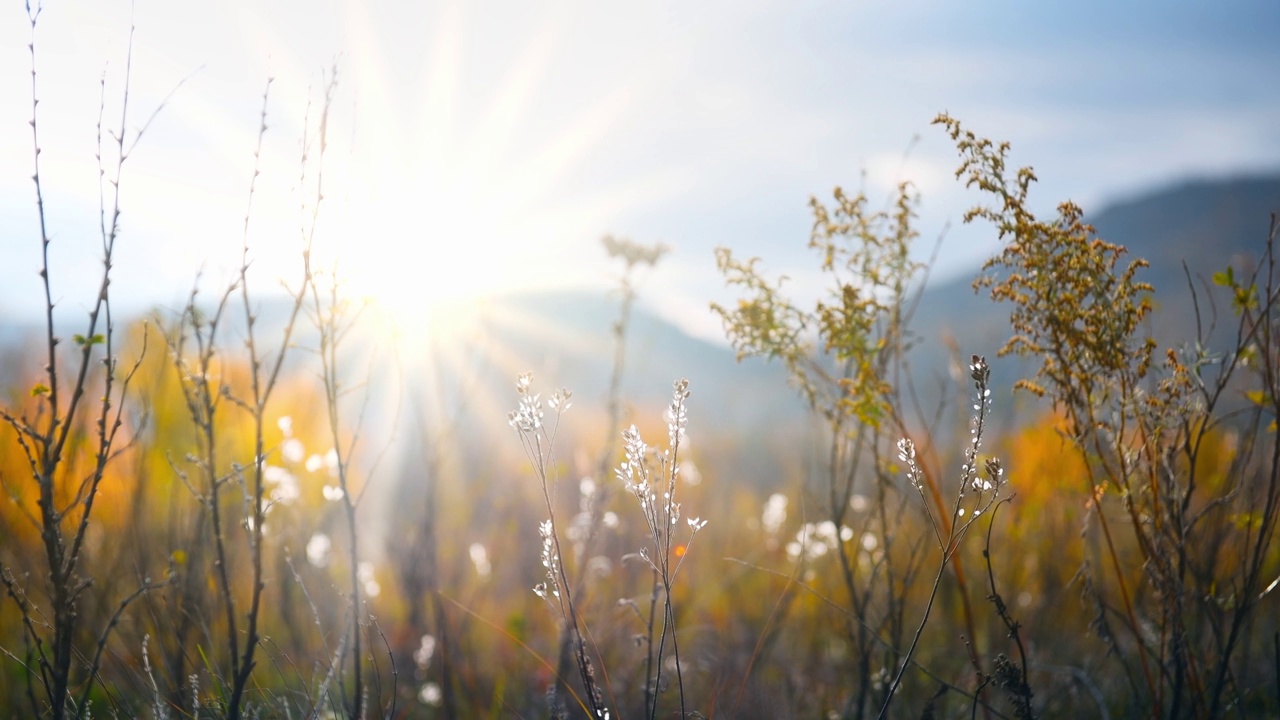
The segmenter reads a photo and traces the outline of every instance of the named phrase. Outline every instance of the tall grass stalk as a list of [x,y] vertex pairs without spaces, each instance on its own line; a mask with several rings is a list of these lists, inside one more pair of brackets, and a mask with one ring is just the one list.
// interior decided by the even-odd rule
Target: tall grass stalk
[[[983,219],[993,224],[1006,244],[987,264],[974,289],[990,288],[992,299],[1009,303],[1013,335],[1000,352],[1039,359],[1036,377],[1019,381],[1018,387],[1049,399],[1066,420],[1064,429],[1083,465],[1088,515],[1102,533],[1102,562],[1119,597],[1110,597],[1088,558],[1078,574],[1099,615],[1094,628],[1112,649],[1108,656],[1130,677],[1135,658],[1144,682],[1127,707],[1131,714],[1155,717],[1220,717],[1228,705],[1246,706],[1248,693],[1233,676],[1249,674],[1236,654],[1245,629],[1257,620],[1263,580],[1280,566],[1272,547],[1280,517],[1280,447],[1274,439],[1274,418],[1280,410],[1280,341],[1273,224],[1258,266],[1237,275],[1233,266],[1214,274],[1214,283],[1224,289],[1236,319],[1234,341],[1221,356],[1208,352],[1200,305],[1192,282],[1194,313],[1200,337],[1180,348],[1168,348],[1160,360],[1155,339],[1145,335],[1154,287],[1144,280],[1145,260],[1127,258],[1126,248],[1097,237],[1078,206],[1061,202],[1056,217],[1042,220],[1029,209],[1028,194],[1037,177],[1031,167],[1009,170],[1009,145],[980,137],[946,114],[935,120],[945,127],[963,159],[956,175],[994,201],[970,209],[965,220]],[[1201,469],[1223,432],[1237,439],[1229,466],[1213,476]],[[1139,562],[1127,562],[1120,554],[1125,535]],[[1105,626],[1110,615],[1119,618],[1125,633],[1114,635]],[[1248,404],[1244,409],[1230,407],[1241,394]]]
[[[830,205],[814,198],[809,201],[814,220],[809,243],[830,286],[811,309],[797,305],[784,290],[785,277],[772,281],[760,270],[758,258],[740,259],[728,248],[716,249],[717,264],[727,283],[745,293],[735,306],[712,305],[740,359],[753,356],[780,361],[815,414],[824,422],[828,447],[820,492],[835,539],[832,543],[849,607],[860,621],[847,623],[845,633],[852,650],[854,686],[849,692],[842,716],[860,719],[875,708],[883,682],[877,677],[894,658],[883,652],[883,639],[889,647],[900,647],[906,630],[906,603],[922,557],[913,547],[902,564],[890,560],[900,543],[891,528],[903,521],[909,495],[902,492],[888,464],[892,440],[912,434],[921,439],[923,453],[932,452],[931,433],[943,411],[941,403],[931,420],[918,403],[907,357],[916,341],[909,328],[931,267],[912,258],[918,197],[909,183],[903,182],[883,209],[873,209],[864,193],[850,194],[837,186]],[[918,466],[927,501],[947,534],[952,533],[945,497],[934,474],[923,464]],[[971,638],[976,631],[962,558],[954,555],[946,563],[957,583],[965,624]],[[855,536],[874,538],[884,560],[862,569],[844,544]],[[873,512],[851,513],[851,504],[867,482],[875,492]]]
[[[687,517],[688,535],[681,544],[679,534],[682,507],[677,501],[680,467],[679,449],[687,426],[688,381],[682,379],[675,383],[671,402],[667,410],[669,448],[658,455],[646,445],[633,424],[624,434],[625,460],[617,471],[617,476],[637,499],[649,533],[649,546],[639,549],[640,558],[648,564],[656,579],[651,601],[647,667],[653,668],[646,678],[647,716],[652,720],[658,716],[658,695],[662,688],[662,672],[666,642],[670,639],[679,695],[680,717],[687,717],[683,669],[679,649],[672,587],[695,536],[708,523],[697,517]],[[662,620],[656,653],[652,646],[655,603],[660,588],[662,599]]]
[[[94,507],[109,467],[130,445],[120,437],[131,383],[142,361],[141,354],[131,366],[120,368],[111,297],[111,282],[121,210],[120,195],[125,163],[163,103],[131,138],[127,132],[132,64],[132,28],[126,56],[118,131],[108,131],[114,142],[115,160],[110,169],[104,165],[102,135],[107,86],[103,78],[98,124],[98,156],[102,269],[83,331],[72,336],[76,346],[67,357],[60,352],[49,250],[51,244],[41,164],[36,32],[42,5],[24,4],[30,25],[32,174],[41,247],[41,277],[44,305],[44,379],[30,390],[36,410],[0,408],[0,418],[13,429],[38,495],[38,517],[31,518],[39,528],[46,576],[39,595],[6,565],[0,563],[0,581],[18,609],[27,650],[22,663],[26,676],[26,696],[34,714],[48,713],[54,719],[86,716],[109,636],[132,601],[161,585],[141,576],[136,590],[126,595],[98,627],[89,628],[93,644],[77,646],[86,606],[111,603],[93,592],[95,577],[83,574],[87,537]],[[89,471],[75,467],[79,447],[87,448]]]
[[[526,373],[517,378],[518,408],[508,414],[508,422],[517,432],[524,451],[538,479],[548,518],[540,524],[539,531],[542,543],[541,559],[547,579],[535,586],[534,591],[554,609],[570,634],[574,659],[584,691],[579,700],[592,718],[608,718],[611,714],[604,704],[602,687],[595,677],[595,671],[584,640],[583,625],[565,566],[553,498],[555,479],[553,447],[561,416],[570,406],[571,391],[564,389],[554,392],[547,404],[555,414],[555,421],[549,430],[543,421],[544,407],[539,394],[531,393],[532,374]],[[562,685],[557,681],[549,698],[549,710],[553,716],[560,717],[564,700],[554,690]]]
[[[358,321],[360,310],[352,312],[347,301],[341,294],[335,268],[325,293],[321,291],[315,277],[311,283],[313,320],[319,335],[319,351],[328,429],[333,448],[340,498],[347,535],[349,561],[348,594],[350,639],[352,651],[352,695],[346,703],[348,716],[354,720],[365,718],[368,709],[365,705],[366,685],[364,676],[363,635],[368,626],[361,590],[359,540],[357,524],[357,509],[364,490],[357,494],[351,479],[351,461],[360,442],[364,413],[352,428],[345,433],[340,421],[340,403],[352,391],[343,383],[340,372],[340,354],[347,336]],[[369,395],[365,392],[366,409]]]
[[969,368],[975,391],[974,404],[975,414],[971,420],[970,441],[965,451],[958,484],[946,523],[933,512],[931,498],[927,495],[923,474],[917,462],[915,444],[906,437],[899,442],[899,459],[905,464],[910,482],[918,493],[940,552],[938,567],[926,606],[907,650],[900,660],[877,717],[881,719],[886,717],[904,675],[911,662],[928,621],[946,570],[960,548],[963,538],[982,514],[992,509],[1001,499],[1006,486],[1003,470],[998,459],[989,457],[984,464],[986,479],[982,478],[978,463],[991,404],[991,395],[989,386],[990,370],[985,358],[974,355]]
[[[345,701],[347,715],[354,720],[363,720],[366,712],[366,686],[364,674],[363,635],[367,627],[361,589],[359,539],[356,514],[359,497],[354,494],[350,476],[351,458],[360,439],[360,422],[346,440],[340,421],[340,400],[351,391],[343,383],[340,373],[339,354],[359,317],[360,310],[351,311],[348,300],[341,293],[337,267],[329,273],[327,287],[322,291],[315,275],[309,275],[310,309],[313,324],[319,335],[318,348],[329,438],[332,444],[347,536],[349,558],[348,595],[352,672],[352,694]],[[309,252],[319,220],[319,214],[324,195],[324,158],[328,148],[328,118],[337,85],[337,68],[333,66],[325,84],[316,140],[317,158],[314,182],[314,200],[311,205],[309,218],[303,226]]]

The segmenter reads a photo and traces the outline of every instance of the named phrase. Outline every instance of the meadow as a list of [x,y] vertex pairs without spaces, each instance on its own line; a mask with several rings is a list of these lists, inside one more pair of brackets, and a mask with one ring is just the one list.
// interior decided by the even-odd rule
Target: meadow
[[[916,384],[914,316],[930,267],[918,258],[917,191],[906,182],[887,200],[840,189],[812,200],[808,243],[828,285],[817,304],[796,301],[763,260],[720,249],[715,262],[738,301],[714,308],[740,361],[776,364],[809,413],[806,427],[776,427],[776,443],[751,446],[714,407],[699,407],[699,377],[673,378],[666,403],[632,403],[622,381],[637,358],[627,339],[644,269],[663,261],[663,247],[607,235],[602,246],[618,270],[608,392],[599,398],[545,385],[535,359],[496,388],[482,375],[411,381],[376,319],[312,242],[325,222],[327,124],[337,77],[316,98],[299,167],[304,213],[295,274],[268,279],[253,270],[254,171],[238,273],[198,280],[185,306],[131,318],[113,311],[113,279],[133,147],[146,142],[146,117],[98,118],[101,273],[88,304],[73,320],[56,307],[60,281],[46,221],[60,210],[45,200],[38,103],[31,101],[33,207],[40,229],[43,327],[5,352],[0,403],[0,714],[16,718],[494,718],[1275,717],[1280,714],[1280,442],[1280,297],[1274,217],[1251,258],[1189,275],[1199,336],[1163,348],[1147,332],[1155,295],[1139,258],[1095,235],[1078,206],[1064,201],[1050,217],[1033,213],[1034,172],[1013,162],[1013,150],[942,114],[932,128],[955,143],[958,181],[971,188],[976,204],[964,221],[984,224],[1003,241],[973,283],[1010,326],[1004,347],[970,348],[959,328],[946,391],[927,396]],[[987,359],[1021,357],[1025,377],[998,377]],[[269,130],[270,89],[263,97],[259,139]],[[1232,341],[1214,348],[1205,339],[1221,324]]]

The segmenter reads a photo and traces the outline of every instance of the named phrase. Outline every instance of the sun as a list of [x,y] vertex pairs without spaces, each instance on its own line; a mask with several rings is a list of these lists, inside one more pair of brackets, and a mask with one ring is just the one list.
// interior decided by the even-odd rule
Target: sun
[[[252,227],[247,235],[256,270],[263,277],[296,278],[299,247],[309,248],[310,268],[338,284],[346,298],[364,307],[362,321],[376,325],[375,335],[394,337],[400,354],[415,359],[458,344],[450,340],[475,334],[499,299],[531,291],[605,286],[612,269],[598,242],[605,233],[624,231],[620,219],[675,192],[682,184],[668,172],[627,172],[600,161],[632,126],[644,88],[653,87],[660,72],[649,65],[612,76],[608,84],[581,84],[572,70],[581,64],[572,15],[539,12],[497,42],[492,24],[460,3],[391,24],[361,3],[347,3],[342,28],[342,54],[321,72],[308,58],[292,53],[282,35],[250,29],[251,55],[273,58],[260,183],[251,201]],[[324,152],[319,152],[320,127],[325,127]],[[336,87],[326,93],[335,71]]]
[[465,330],[474,320],[485,300],[513,285],[510,263],[503,260],[516,240],[503,236],[500,230],[487,226],[479,199],[442,193],[430,187],[411,184],[405,172],[401,185],[362,199],[354,199],[333,217],[337,239],[333,246],[333,273],[349,297],[371,305],[376,314],[390,322],[403,337],[450,334]]
[[526,42],[496,74],[497,82],[481,85],[466,71],[463,18],[442,17],[420,73],[406,73],[388,53],[379,28],[357,16],[350,22],[349,50],[339,67],[342,98],[331,107],[330,147],[325,156],[324,206],[318,222],[321,267],[330,266],[351,297],[367,302],[405,342],[464,331],[480,317],[486,300],[500,294],[550,286],[570,279],[553,274],[601,234],[601,210],[622,205],[611,197],[586,202],[563,179],[590,156],[595,141],[607,137],[620,109],[612,98],[601,98],[599,108],[587,107],[562,127],[530,128],[528,118],[538,116],[561,29],[554,24],[533,29]]

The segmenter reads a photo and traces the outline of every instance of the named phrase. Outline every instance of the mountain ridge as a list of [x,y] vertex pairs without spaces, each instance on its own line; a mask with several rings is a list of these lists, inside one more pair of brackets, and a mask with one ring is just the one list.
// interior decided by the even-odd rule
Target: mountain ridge
[[[1233,263],[1239,273],[1264,249],[1272,213],[1280,212],[1280,174],[1231,177],[1223,180],[1188,179],[1108,205],[1084,217],[1103,239],[1126,246],[1130,258],[1145,258],[1150,264],[1138,276],[1154,285],[1156,305],[1149,327],[1162,347],[1195,340],[1194,304],[1183,262],[1194,280],[1205,324],[1216,309],[1218,323],[1207,339],[1218,348],[1229,339],[1229,308],[1213,306],[1204,295],[1213,273]],[[675,378],[690,377],[695,394],[719,415],[750,426],[799,421],[805,411],[780,364],[753,358],[738,362],[732,348],[690,334],[646,306],[642,287],[629,323],[623,396],[645,406],[665,402]],[[581,397],[602,399],[606,396],[615,343],[612,329],[618,317],[619,297],[598,291],[562,290],[518,293],[492,299],[494,321],[485,328],[494,357],[518,358],[549,384],[570,385]],[[952,343],[962,358],[978,353],[992,360],[1009,335],[1008,308],[971,289],[976,270],[924,288],[911,328],[920,342],[910,358],[915,380],[923,387],[944,387],[953,380]],[[1010,386],[1028,367],[1000,359],[992,369],[999,385]],[[0,334],[5,346],[13,347],[34,329],[7,325]],[[495,366],[485,382],[507,382],[514,378],[498,376],[513,369]],[[271,312],[263,301],[261,332],[269,332]]]

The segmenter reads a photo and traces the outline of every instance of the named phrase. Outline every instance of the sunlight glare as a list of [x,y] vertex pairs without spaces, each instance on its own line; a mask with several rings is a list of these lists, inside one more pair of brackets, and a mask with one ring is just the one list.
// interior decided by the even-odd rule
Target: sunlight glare
[[464,330],[475,320],[485,298],[499,292],[511,281],[502,259],[504,241],[486,226],[482,210],[462,197],[449,202],[447,194],[415,198],[408,188],[390,197],[383,196],[375,203],[363,203],[341,220],[341,247],[337,249],[336,266],[352,297],[373,304],[379,314],[389,319],[402,339],[429,334],[447,335]]
[[346,89],[356,97],[349,145],[326,158],[335,185],[320,225],[341,278],[353,297],[370,302],[393,327],[400,340],[414,345],[430,336],[451,335],[474,324],[484,298],[527,285],[522,261],[535,237],[557,236],[561,243],[573,237],[566,227],[532,228],[529,217],[550,204],[558,189],[551,183],[512,183],[511,177],[547,176],[552,174],[519,131],[519,118],[528,113],[545,78],[548,43],[545,33],[531,38],[519,62],[504,71],[505,79],[482,109],[459,105],[463,71],[455,39],[460,18],[447,16],[420,85],[404,84],[394,59],[383,51],[376,31],[368,22],[352,23],[356,51],[349,60]]
[[[617,78],[588,101],[569,106],[555,101],[563,80],[569,17],[562,13],[542,13],[512,36],[503,53],[475,55],[467,41],[468,33],[493,33],[455,4],[404,23],[422,29],[424,53],[395,42],[402,27],[389,27],[362,5],[352,3],[342,30],[347,51],[321,73],[302,76],[284,41],[267,33],[252,36],[262,52],[277,49],[272,96],[263,177],[291,187],[289,202],[254,202],[253,235],[271,241],[255,245],[253,254],[286,276],[297,258],[275,257],[274,238],[301,233],[306,246],[318,180],[323,188],[311,257],[314,270],[333,274],[351,300],[368,307],[407,353],[426,352],[429,338],[456,345],[448,336],[477,332],[489,300],[524,292],[598,284],[607,273],[608,258],[597,250],[599,237],[637,207],[656,204],[686,188],[688,178],[669,170],[632,173],[603,182],[592,170],[599,149],[625,127],[638,99],[662,74],[653,66]],[[335,67],[338,81],[326,116],[323,112],[325,89]],[[306,140],[302,155],[296,140],[281,140],[279,124]],[[322,116],[325,140],[322,165],[319,151]],[[295,88],[309,88],[308,99],[290,93]],[[298,157],[308,166],[299,180]]]

